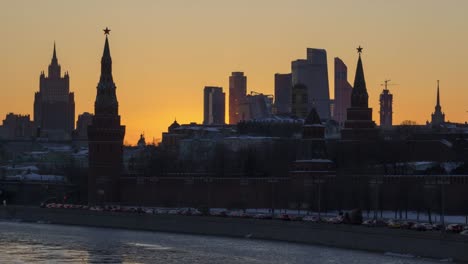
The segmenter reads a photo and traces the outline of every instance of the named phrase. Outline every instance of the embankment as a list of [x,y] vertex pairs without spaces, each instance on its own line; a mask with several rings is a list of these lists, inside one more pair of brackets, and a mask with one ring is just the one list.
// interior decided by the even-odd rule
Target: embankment
[[47,209],[31,207],[17,207],[9,206],[0,208],[0,219],[20,219],[26,222],[36,222],[41,221],[59,224],[132,229],[167,232],[236,237],[242,237],[322,245],[342,248],[380,252],[389,252],[441,259],[451,258],[456,261],[468,262],[468,237],[455,234],[436,232],[419,232],[415,231],[383,228],[371,228],[360,226],[322,224],[302,222],[289,222],[273,220],[265,220],[193,216],[133,214],[105,212],[97,212],[85,210],[61,209]]

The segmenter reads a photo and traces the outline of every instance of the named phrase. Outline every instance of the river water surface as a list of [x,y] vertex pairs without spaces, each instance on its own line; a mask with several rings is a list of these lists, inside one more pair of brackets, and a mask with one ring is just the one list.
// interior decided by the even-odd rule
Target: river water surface
[[405,264],[440,263],[440,261],[395,256],[317,246],[288,243],[246,239],[240,239],[163,233],[97,228],[41,224],[18,223],[12,222],[0,222],[0,263],[140,263],[171,264],[175,263],[206,264],[215,263],[229,264],[233,263],[252,264],[279,264],[296,263],[313,264],[317,263],[376,264]]

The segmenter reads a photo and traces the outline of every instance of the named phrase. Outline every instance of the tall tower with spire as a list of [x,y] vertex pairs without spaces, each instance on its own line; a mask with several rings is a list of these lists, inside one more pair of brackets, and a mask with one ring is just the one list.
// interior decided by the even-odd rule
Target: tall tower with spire
[[342,131],[342,139],[347,140],[368,140],[377,139],[378,133],[375,123],[372,119],[372,108],[368,108],[368,96],[361,57],[362,47],[357,48],[359,54],[355,77],[354,86],[351,95],[351,107],[347,109],[347,118],[344,129]]
[[437,82],[437,96],[435,110],[433,114],[431,116],[431,125],[434,127],[439,126],[445,123],[445,115],[441,110],[440,100],[439,85],[439,79]]
[[40,77],[40,86],[39,91],[35,93],[34,108],[34,122],[38,132],[36,136],[45,137],[51,139],[62,140],[71,138],[71,134],[74,128],[75,118],[75,110],[74,93],[70,93],[69,82],[69,76],[68,72],[65,72],[64,76],[61,75],[61,68],[57,58],[56,46],[54,42],[53,54],[51,62],[48,68],[48,75],[46,76],[44,72],[41,72]]
[[114,203],[120,201],[119,188],[119,181],[123,165],[123,141],[125,133],[125,126],[121,125],[115,84],[113,80],[112,71],[112,61],[111,57],[108,36],[110,31],[107,27],[104,31],[106,36],[103,54],[101,61],[101,74],[99,82],[97,86],[97,93],[95,103],[95,111],[92,123],[88,128],[89,160],[88,195],[88,203],[93,204]]

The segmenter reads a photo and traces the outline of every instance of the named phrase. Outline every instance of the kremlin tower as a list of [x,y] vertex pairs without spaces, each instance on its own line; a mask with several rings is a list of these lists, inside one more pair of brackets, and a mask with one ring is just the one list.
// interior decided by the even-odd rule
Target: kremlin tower
[[104,31],[106,36],[103,55],[101,62],[101,73],[100,80],[97,87],[97,94],[95,102],[95,111],[92,123],[88,128],[89,148],[89,166],[88,191],[88,200],[89,204],[115,203],[120,201],[119,188],[119,181],[123,165],[123,141],[125,133],[125,126],[121,126],[118,110],[118,103],[116,93],[116,88],[112,74],[112,61],[110,52],[108,36],[110,31],[107,27]]

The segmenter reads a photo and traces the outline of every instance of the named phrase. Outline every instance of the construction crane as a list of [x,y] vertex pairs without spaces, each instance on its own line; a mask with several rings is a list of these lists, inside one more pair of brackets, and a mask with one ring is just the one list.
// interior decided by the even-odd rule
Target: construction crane
[[388,83],[392,80],[387,79],[383,81],[385,82],[379,85],[386,87],[384,89],[384,90],[388,90],[388,86],[395,86],[399,84],[390,84]]

